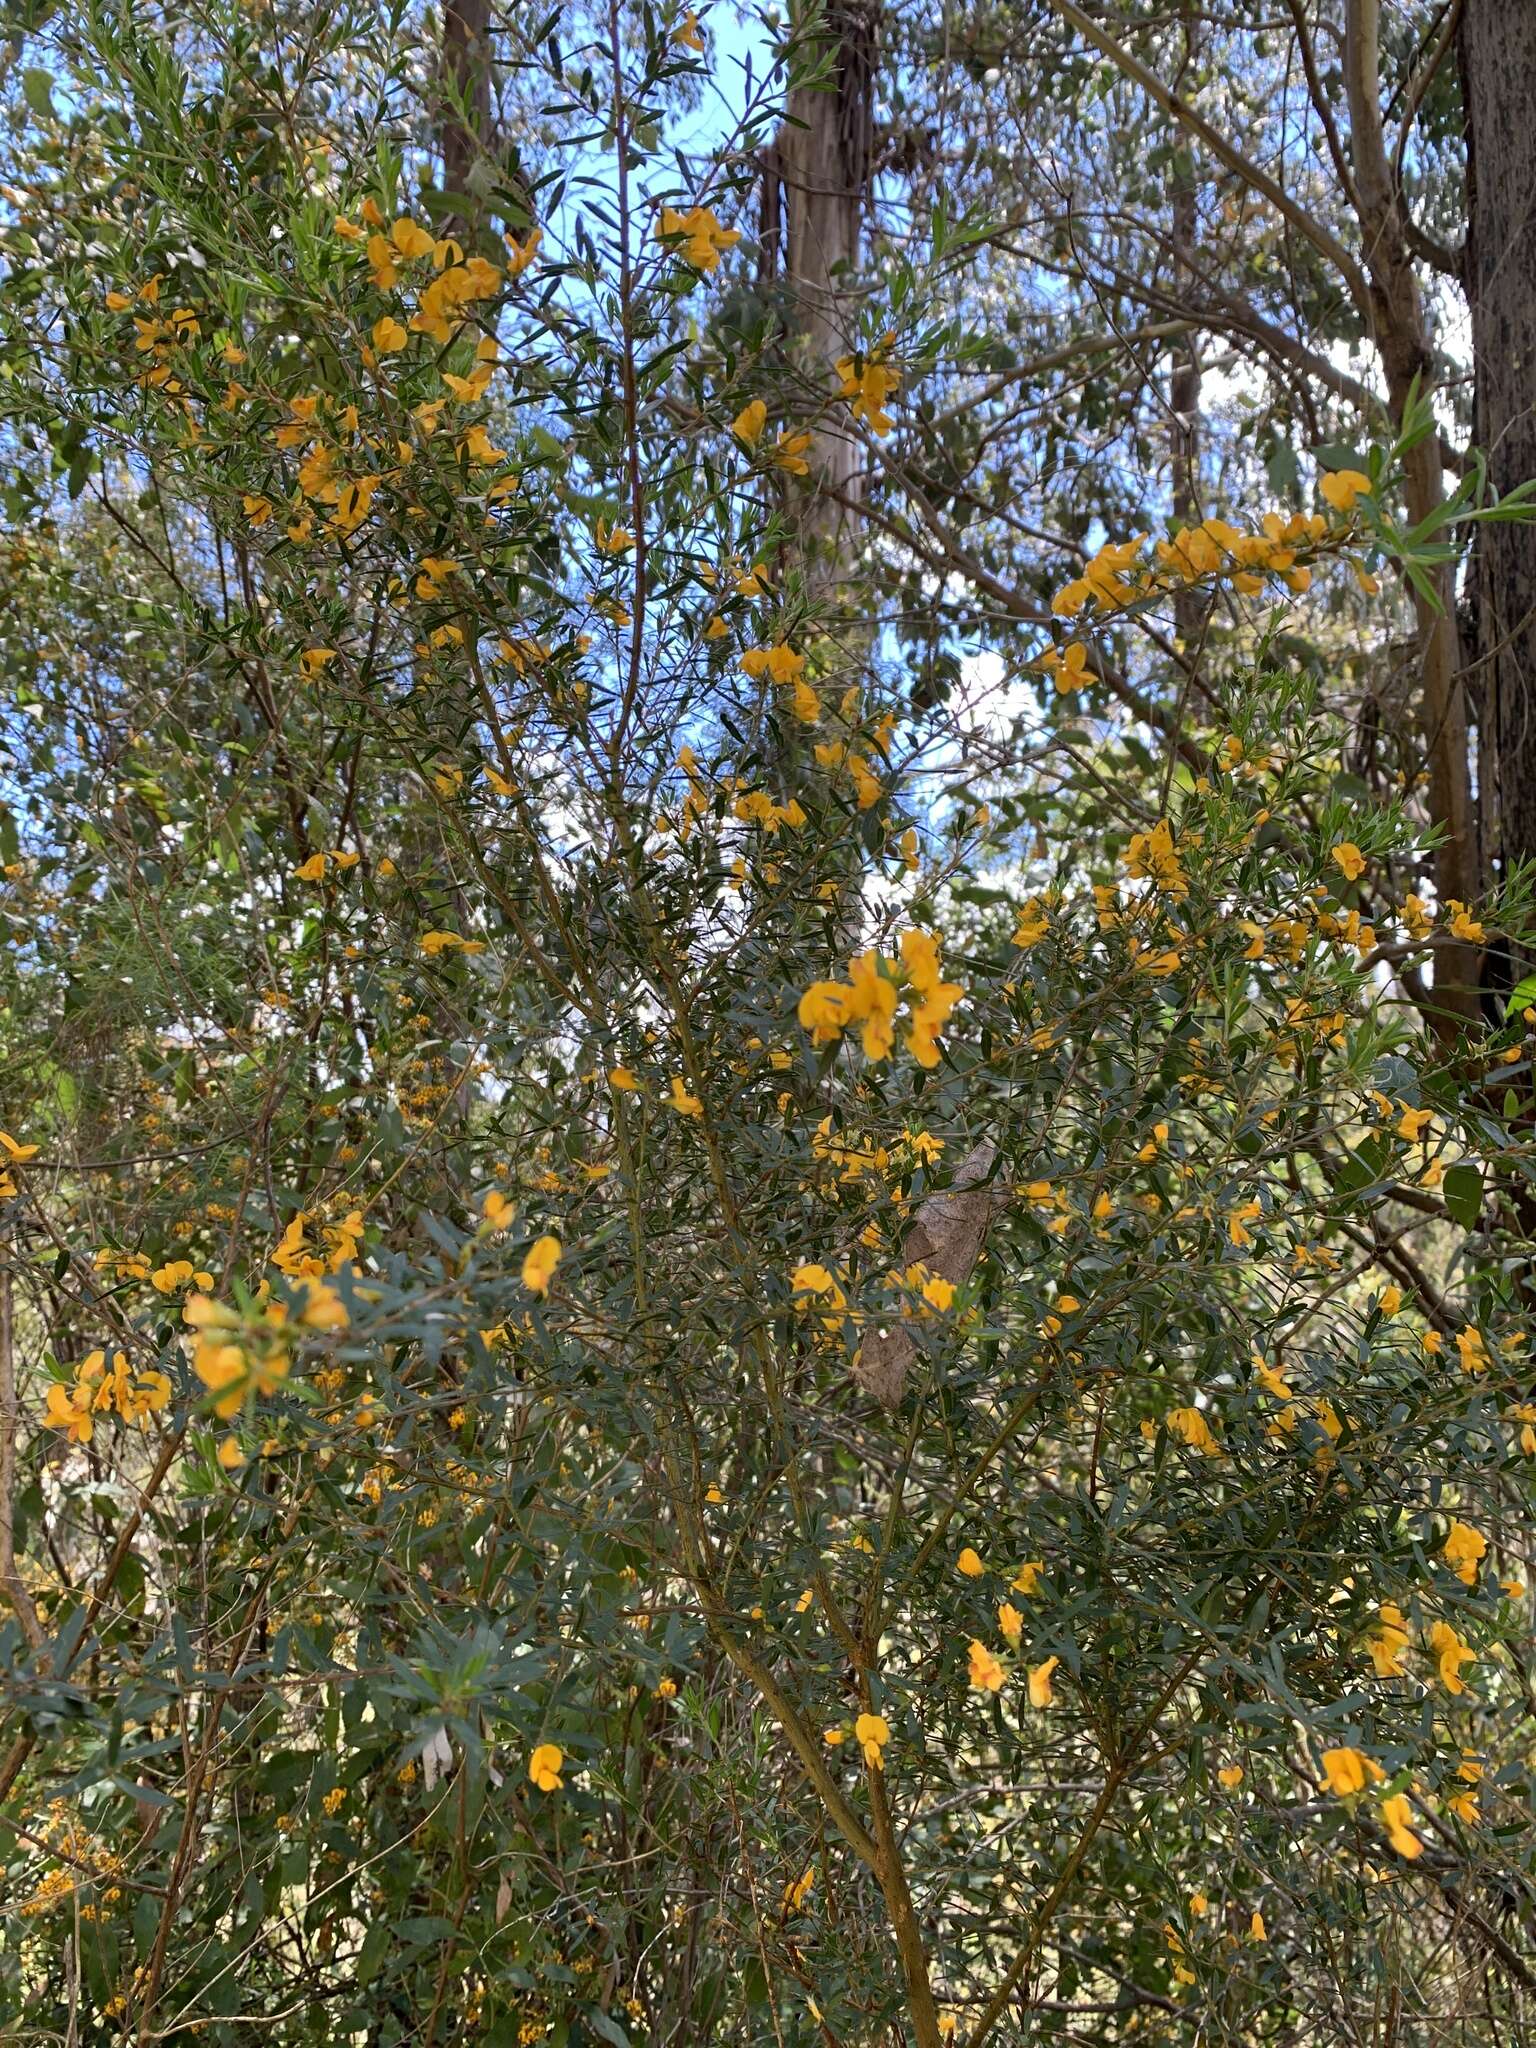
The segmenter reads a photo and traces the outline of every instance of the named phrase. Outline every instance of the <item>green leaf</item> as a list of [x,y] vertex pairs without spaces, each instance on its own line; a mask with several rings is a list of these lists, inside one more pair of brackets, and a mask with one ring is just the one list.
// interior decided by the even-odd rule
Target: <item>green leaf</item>
[[1295,450],[1288,441],[1280,441],[1269,457],[1266,467],[1266,474],[1272,490],[1279,494],[1300,483],[1300,467]]
[[1453,1167],[1447,1172],[1443,1186],[1443,1197],[1447,1212],[1466,1229],[1474,1228],[1482,1207],[1483,1185],[1480,1170],[1466,1162]]
[[390,1922],[380,1920],[370,1926],[359,1951],[355,1968],[356,1982],[360,1987],[365,1986],[377,1975],[390,1945],[392,1930]]
[[1511,1018],[1526,1008],[1536,1003],[1536,973],[1524,977],[1511,992],[1506,1003],[1504,1013],[1506,1019]]
[[41,119],[53,119],[54,113],[51,96],[54,81],[50,73],[39,67],[28,67],[22,73],[22,93],[28,108]]
[[600,2038],[615,2044],[615,2048],[630,2048],[629,2037],[621,2026],[609,2016],[596,2009],[590,2009],[584,2015],[585,2026]]

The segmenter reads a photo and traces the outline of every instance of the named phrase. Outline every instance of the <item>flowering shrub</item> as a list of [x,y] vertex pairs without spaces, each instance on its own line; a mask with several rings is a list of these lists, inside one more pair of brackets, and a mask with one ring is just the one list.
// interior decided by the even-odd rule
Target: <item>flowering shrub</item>
[[[1322,505],[1105,543],[1019,653],[1029,760],[974,769],[963,724],[910,690],[857,560],[829,582],[797,524],[814,432],[856,436],[871,463],[958,340],[878,304],[814,390],[778,359],[767,314],[730,297],[741,167],[769,132],[765,99],[686,190],[660,140],[671,85],[709,63],[692,15],[619,37],[574,84],[551,55],[544,167],[462,216],[427,186],[403,62],[332,27],[274,74],[254,22],[219,14],[173,58],[143,21],[89,18],[68,88],[81,116],[6,233],[19,370],[8,592],[7,1137],[3,1809],[8,2003],[82,2039],[640,2041],[1005,2040],[1087,2000],[1100,2038],[1251,2040],[1281,2010],[1320,2031],[1350,1957],[1431,1951],[1479,1890],[1524,1861],[1526,1525],[1536,1430],[1521,1264],[1528,1246],[1529,1011],[1456,1039],[1425,1028],[1386,973],[1525,918],[1526,894],[1438,906],[1412,888],[1426,848],[1410,802],[1361,809],[1340,782],[1343,729],[1271,608],[1393,558],[1397,448],[1323,477]],[[1251,649],[1161,758],[1112,709],[1119,626],[1189,594],[1255,610]],[[86,465],[72,508],[55,490],[44,446]]]

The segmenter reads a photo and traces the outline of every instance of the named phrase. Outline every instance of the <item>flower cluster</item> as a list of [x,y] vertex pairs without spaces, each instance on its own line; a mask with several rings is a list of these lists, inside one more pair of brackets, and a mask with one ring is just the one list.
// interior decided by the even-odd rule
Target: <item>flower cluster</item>
[[1072,618],[1089,609],[1106,615],[1219,575],[1229,577],[1237,590],[1250,595],[1261,591],[1265,575],[1276,577],[1295,593],[1307,589],[1312,578],[1309,562],[1335,538],[1321,515],[1296,513],[1285,519],[1273,512],[1264,516],[1259,532],[1243,532],[1223,519],[1211,518],[1155,544],[1156,567],[1145,562],[1146,533],[1121,542],[1105,542],[1079,576],[1064,586],[1052,600],[1051,611],[1059,617]]
[[929,1069],[939,1063],[938,1037],[965,991],[961,985],[943,981],[939,958],[940,940],[915,928],[900,935],[900,961],[871,950],[850,960],[848,982],[818,981],[805,991],[798,1006],[798,1019],[816,1047],[836,1044],[848,1028],[858,1024],[865,1058],[878,1063],[894,1051],[901,978],[908,984],[907,1046],[920,1065]]
[[115,1413],[124,1421],[135,1425],[168,1406],[174,1392],[169,1377],[157,1367],[135,1372],[122,1350],[114,1351],[109,1365],[105,1351],[97,1348],[76,1365],[72,1384],[54,1383],[46,1390],[45,1424],[64,1433],[70,1442],[83,1444],[92,1441],[95,1416]]
[[273,1394],[290,1373],[294,1338],[299,1331],[327,1332],[347,1327],[348,1311],[336,1291],[313,1277],[298,1280],[295,1317],[282,1302],[268,1301],[260,1310],[248,1315],[201,1294],[190,1297],[183,1310],[183,1320],[198,1334],[193,1348],[193,1368],[209,1392],[213,1412],[224,1420],[233,1417],[251,1398]]

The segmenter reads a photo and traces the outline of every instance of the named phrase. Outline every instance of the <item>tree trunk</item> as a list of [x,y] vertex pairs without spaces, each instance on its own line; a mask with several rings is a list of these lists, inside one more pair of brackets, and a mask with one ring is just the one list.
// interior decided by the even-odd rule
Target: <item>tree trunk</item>
[[[1173,343],[1169,396],[1170,401],[1171,507],[1175,520],[1184,527],[1197,525],[1202,517],[1199,483],[1199,436],[1202,381],[1197,333],[1193,328]],[[1198,186],[1192,139],[1176,135],[1170,201],[1172,246],[1176,291],[1180,298],[1193,297],[1196,286],[1194,261],[1198,227]],[[1204,606],[1199,592],[1183,587],[1174,594],[1175,634],[1192,659],[1199,643]],[[1186,11],[1184,26],[1184,57],[1174,88],[1183,95],[1197,56],[1197,26]]]
[[[1536,7],[1528,0],[1466,0],[1460,24],[1460,61],[1467,136],[1468,238],[1465,280],[1471,306],[1475,380],[1475,441],[1487,458],[1490,483],[1501,493],[1536,474]],[[1486,840],[1503,875],[1515,861],[1536,859],[1536,529],[1518,522],[1479,528],[1473,577],[1478,695],[1485,708],[1482,724],[1485,806],[1492,814]]]
[[[773,168],[781,182],[786,281],[794,302],[790,346],[816,388],[829,386],[831,367],[854,346],[849,301],[862,254],[862,228],[870,176],[873,118],[873,84],[879,13],[878,0],[828,0],[823,27],[831,47],[830,90],[797,85],[788,98],[788,119],[779,134]],[[836,580],[853,542],[854,516],[847,507],[861,496],[861,450],[843,416],[816,427],[812,447],[813,480],[827,489],[810,493],[799,523],[801,548],[814,586],[825,592]]]
[[[473,191],[472,174],[477,160],[488,144],[491,108],[491,77],[489,40],[490,0],[449,0],[444,15],[442,37],[442,73],[444,92],[441,129],[444,192],[452,199],[463,202]],[[462,205],[445,228],[450,233],[466,224]]]
[[[1381,356],[1393,418],[1401,424],[1416,386],[1426,396],[1432,391],[1431,360],[1423,303],[1409,245],[1401,192],[1387,156],[1380,105],[1379,0],[1349,0],[1346,17],[1345,62],[1352,162],[1368,275],[1373,337]],[[1421,675],[1421,720],[1428,767],[1430,813],[1443,836],[1435,856],[1436,891],[1441,903],[1472,900],[1481,890],[1481,869],[1471,789],[1468,730],[1451,567],[1445,564],[1434,575],[1435,602],[1414,592]],[[1437,1024],[1447,1033],[1477,1020],[1481,951],[1467,942],[1448,942],[1436,948],[1433,998]],[[1437,511],[1445,498],[1438,436],[1424,436],[1405,458],[1405,495],[1410,523],[1416,525]]]
[[[767,167],[761,236],[765,270],[771,270],[782,231],[785,278],[790,303],[786,344],[814,391],[831,394],[833,365],[853,350],[852,294],[859,270],[872,155],[873,87],[880,0],[827,0],[821,34],[830,59],[829,90],[798,86],[788,96],[787,115]],[[862,488],[862,450],[839,407],[813,430],[810,488],[795,500],[795,552],[807,595],[823,602],[834,601],[852,566]],[[877,1873],[891,1922],[916,2048],[940,2048],[942,2039],[920,1924],[914,1909],[882,1779],[875,1771],[870,1782],[871,1815],[879,1848]],[[851,942],[855,927],[854,904],[847,900],[839,920]]]

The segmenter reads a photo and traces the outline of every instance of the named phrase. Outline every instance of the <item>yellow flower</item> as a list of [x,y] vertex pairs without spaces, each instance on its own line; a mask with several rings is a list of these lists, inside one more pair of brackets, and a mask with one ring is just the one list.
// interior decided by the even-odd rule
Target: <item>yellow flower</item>
[[984,1574],[986,1567],[974,1548],[967,1546],[960,1553],[957,1559],[957,1570],[963,1575],[969,1577],[978,1577]]
[[1243,1781],[1245,1774],[1244,1767],[1240,1765],[1228,1765],[1218,1770],[1218,1781],[1225,1790],[1235,1790]]
[[415,585],[416,595],[425,600],[431,600],[443,595],[446,584],[458,571],[457,562],[447,558],[424,557],[420,563]]
[[71,1443],[84,1444],[92,1440],[93,1432],[91,1388],[79,1385],[69,1388],[55,1382],[47,1388],[44,1422],[48,1427],[63,1431]]
[[780,643],[771,647],[747,649],[741,656],[740,665],[743,673],[753,680],[759,680],[766,675],[776,684],[785,685],[793,683],[803,675],[806,657],[786,644]]
[[681,1076],[673,1076],[669,1085],[668,1106],[684,1117],[696,1118],[702,1116],[702,1104],[699,1098],[689,1092]]
[[515,1206],[498,1190],[493,1188],[485,1194],[482,1204],[482,1214],[488,1227],[495,1231],[506,1230],[515,1217]]
[[[1455,1338],[1462,1370],[1469,1375],[1476,1376],[1488,1372],[1490,1362],[1482,1335],[1473,1325],[1467,1325]],[[1429,1348],[1427,1336],[1424,1348]]]
[[436,245],[433,236],[406,215],[395,219],[390,231],[390,241],[404,260],[416,260],[433,254]]
[[[459,442],[459,447],[475,462],[487,465],[493,465],[506,459],[507,451],[494,445],[484,427],[476,424]],[[523,642],[523,648],[534,651],[527,657],[532,660],[543,658],[547,651],[539,648],[537,642]]]
[[1021,1563],[1011,1584],[1011,1588],[1026,1596],[1033,1596],[1038,1592],[1040,1579],[1045,1569],[1043,1560],[1032,1560]]
[[562,1256],[562,1246],[559,1239],[551,1234],[545,1234],[537,1238],[525,1256],[521,1273],[522,1284],[531,1292],[541,1296],[548,1295],[550,1282]]
[[537,1789],[547,1793],[562,1789],[563,1781],[560,1775],[564,1760],[563,1753],[559,1746],[544,1742],[536,1747],[529,1760],[529,1779]]
[[888,1724],[883,1716],[871,1713],[860,1713],[855,1723],[854,1734],[861,1747],[866,1765],[872,1769],[883,1769],[883,1750],[890,1740],[890,1732]]
[[1251,1912],[1249,1935],[1250,1942],[1267,1942],[1267,1933],[1261,1912],[1256,1909]]
[[1366,1638],[1366,1645],[1372,1658],[1377,1676],[1386,1678],[1403,1675],[1401,1657],[1409,1642],[1405,1619],[1399,1607],[1393,1602],[1384,1602],[1378,1612],[1376,1631]]
[[1092,682],[1094,673],[1089,666],[1089,651],[1085,643],[1073,640],[1064,650],[1051,650],[1041,657],[1035,665],[1052,675],[1054,692],[1061,696],[1069,695]]
[[213,1282],[212,1275],[194,1268],[190,1260],[182,1259],[169,1262],[150,1274],[151,1283],[159,1294],[169,1295],[180,1287],[194,1284],[201,1290],[211,1289]]
[[801,997],[797,1014],[802,1027],[810,1033],[814,1046],[836,1043],[846,1026],[859,1021],[863,1026],[862,1037],[865,1056],[874,1062],[888,1057],[894,1045],[894,1018],[897,1000],[897,988],[881,970],[881,956],[872,950],[850,962],[850,983],[816,982]]
[[293,878],[306,882],[317,882],[323,880],[326,871],[327,855],[321,850],[312,855],[304,862],[293,870]]
[[928,1069],[938,1066],[940,1055],[936,1034],[943,1029],[954,1007],[966,992],[962,986],[941,980],[938,937],[915,929],[901,934],[900,945],[903,968],[918,999],[912,1008],[908,1046],[920,1066]]
[[1010,1648],[1017,1652],[1020,1646],[1023,1621],[1023,1615],[1010,1603],[1005,1601],[999,1604],[998,1619],[1000,1630]]
[[1262,1203],[1255,1198],[1236,1207],[1229,1212],[1228,1221],[1229,1238],[1234,1247],[1242,1248],[1251,1245],[1253,1241],[1251,1234],[1246,1227],[1247,1223],[1257,1219],[1262,1214]]
[[1482,923],[1471,916],[1465,904],[1457,899],[1448,899],[1448,908],[1450,914],[1450,930],[1453,936],[1469,943],[1480,944],[1485,943],[1486,931]]
[[1413,1813],[1407,1794],[1399,1793],[1383,1799],[1381,1807],[1381,1818],[1388,1831],[1391,1846],[1397,1853],[1410,1860],[1422,1854],[1423,1844],[1408,1826]]
[[861,368],[853,355],[840,359],[835,366],[842,385],[841,395],[848,400],[853,417],[865,421],[876,435],[884,436],[892,430],[893,422],[883,408],[899,386],[902,374],[881,361],[881,350],[877,347],[864,361]]
[[1344,469],[1324,475],[1319,482],[1320,493],[1332,508],[1344,514],[1352,512],[1358,496],[1371,494],[1373,487],[1370,477],[1355,469]]
[[1460,1675],[1461,1664],[1475,1662],[1478,1654],[1466,1644],[1451,1624],[1438,1620],[1430,1629],[1430,1646],[1436,1657],[1440,1680],[1452,1695],[1463,1694],[1468,1689]]
[[[129,1383],[125,1373],[117,1388],[116,1395],[119,1413],[125,1422],[135,1423],[152,1413],[158,1413],[168,1406],[173,1394],[172,1382],[164,1372],[152,1368],[138,1375]],[[124,1363],[120,1352],[117,1359]]]
[[608,1081],[613,1088],[622,1092],[637,1092],[639,1085],[632,1071],[625,1066],[614,1066],[608,1070]]
[[24,1163],[36,1156],[41,1148],[35,1144],[22,1144],[6,1131],[0,1129],[0,1147],[12,1163]]
[[1389,1285],[1383,1289],[1378,1302],[1379,1309],[1383,1317],[1389,1319],[1397,1315],[1401,1309],[1404,1297],[1401,1289],[1395,1285]]
[[1364,871],[1367,862],[1360,849],[1352,842],[1346,841],[1335,844],[1330,855],[1348,881],[1356,881]]
[[1046,908],[1040,897],[1032,895],[1016,913],[1017,920],[1011,941],[1013,947],[1028,951],[1046,937],[1048,928]]
[[775,467],[793,476],[805,476],[809,474],[810,467],[804,452],[810,447],[812,438],[808,431],[794,432],[782,429],[771,452],[771,461]]
[[288,1375],[291,1361],[278,1310],[265,1330],[244,1325],[237,1311],[198,1293],[184,1303],[182,1320],[199,1333],[193,1356],[193,1368],[213,1398],[212,1409],[222,1419],[233,1417],[250,1397],[271,1395]]
[[1053,1704],[1052,1675],[1059,1662],[1059,1657],[1051,1656],[1038,1665],[1030,1669],[1028,1677],[1028,1695],[1030,1707],[1042,1711]]
[[446,951],[458,949],[469,955],[485,951],[485,942],[465,940],[459,934],[449,931],[430,931],[423,934],[418,942],[421,950],[429,958],[435,958]]
[[721,252],[734,246],[741,238],[739,231],[725,229],[710,208],[695,206],[685,214],[673,208],[663,208],[658,233],[663,239],[682,238],[682,256],[693,268],[712,273],[718,266]]
[[876,1063],[890,1056],[895,1041],[894,1021],[898,992],[894,983],[880,971],[880,955],[871,950],[850,961],[849,1018],[861,1021],[861,1040],[865,1058]]
[[904,1277],[907,1285],[918,1287],[922,1300],[928,1307],[941,1312],[949,1309],[953,1304],[957,1291],[956,1284],[943,1275],[929,1272],[920,1262],[908,1268]]
[[1452,1517],[1444,1546],[1441,1554],[1463,1583],[1470,1586],[1475,1584],[1479,1565],[1487,1550],[1487,1539],[1470,1526]]
[[969,1646],[969,1682],[972,1689],[996,1692],[1002,1688],[1006,1674],[1002,1664],[980,1639],[971,1639]]
[[732,422],[732,432],[748,447],[754,446],[759,438],[766,423],[767,410],[765,402],[759,398],[748,403]]
[[1169,820],[1161,819],[1150,832],[1133,834],[1128,845],[1126,859],[1127,873],[1133,879],[1150,879],[1160,891],[1174,898],[1187,897],[1188,883],[1178,857]]
[[1207,1455],[1219,1454],[1220,1446],[1201,1411],[1194,1407],[1182,1407],[1169,1412],[1165,1418],[1165,1427],[1169,1434],[1178,1438],[1191,1448]]
[[[824,1265],[815,1262],[798,1265],[791,1278],[791,1293],[797,1297],[812,1297],[824,1300],[829,1312],[822,1315],[823,1328],[834,1334],[841,1330],[845,1320],[846,1296],[834,1277]],[[810,1301],[797,1299],[797,1306],[810,1306]]]
[[530,231],[525,241],[521,244],[509,233],[503,234],[511,255],[508,267],[508,276],[514,280],[521,276],[534,261],[542,238],[542,229],[535,226]]
[[1335,1747],[1323,1751],[1321,1761],[1324,1775],[1322,1787],[1338,1797],[1349,1797],[1363,1791],[1368,1783],[1380,1783],[1386,1774],[1376,1762],[1356,1747]]
[[812,686],[802,677],[795,680],[791,687],[791,711],[800,722],[810,725],[819,723],[821,716],[821,700]]
[[1418,1142],[1433,1119],[1433,1111],[1428,1109],[1414,1109],[1402,1104],[1400,1115],[1395,1126],[1396,1134],[1410,1142]]
[[378,354],[388,354],[403,351],[408,345],[409,336],[406,329],[398,320],[386,315],[376,321],[371,331],[373,345]]

